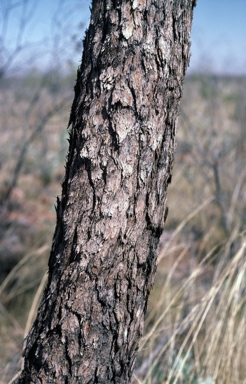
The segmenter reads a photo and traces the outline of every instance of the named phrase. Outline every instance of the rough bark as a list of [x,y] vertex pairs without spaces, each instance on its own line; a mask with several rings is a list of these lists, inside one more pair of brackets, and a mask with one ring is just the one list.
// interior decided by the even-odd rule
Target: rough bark
[[57,224],[49,264],[49,279],[35,322],[26,341],[24,356],[24,369],[14,383],[130,383],[138,344],[143,328],[148,296],[153,283],[156,267],[156,249],[167,213],[166,200],[167,187],[170,183],[175,143],[175,130],[183,79],[189,59],[189,40],[193,8],[196,3],[192,0],[121,0],[93,1],[91,21],[85,38],[82,63],[78,71],[74,100],[71,113],[70,145],[61,199],[57,205]]

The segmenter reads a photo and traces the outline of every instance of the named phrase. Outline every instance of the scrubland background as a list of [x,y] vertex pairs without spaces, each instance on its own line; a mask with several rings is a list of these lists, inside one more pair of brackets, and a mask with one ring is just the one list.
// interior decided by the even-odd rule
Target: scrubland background
[[[246,169],[245,165],[246,143],[246,76],[215,76],[210,73],[192,74],[186,77],[177,130],[177,144],[172,182],[168,192],[169,214],[159,248],[158,268],[155,285],[150,297],[144,335],[141,342],[133,383],[157,384],[172,383],[212,384],[219,383],[246,383],[246,236],[245,232],[246,212]],[[46,279],[47,264],[55,225],[55,212],[56,196],[60,194],[67,149],[67,125],[73,94],[76,72],[76,67],[69,62],[65,71],[55,68],[43,71],[34,66],[20,74],[4,66],[0,78],[0,259],[0,383],[7,383],[21,367],[22,342],[33,321]]]

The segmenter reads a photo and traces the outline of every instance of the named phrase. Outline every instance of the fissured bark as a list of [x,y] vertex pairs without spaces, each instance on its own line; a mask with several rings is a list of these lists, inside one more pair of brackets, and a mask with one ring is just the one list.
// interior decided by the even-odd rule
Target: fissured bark
[[57,205],[57,224],[50,257],[48,283],[36,319],[25,344],[24,368],[14,383],[84,383],[130,383],[139,339],[142,333],[148,296],[153,283],[156,267],[156,248],[167,214],[166,199],[167,187],[171,180],[176,124],[184,74],[189,60],[189,41],[193,8],[196,3],[192,0],[120,0],[92,1],[92,13],[90,25],[85,37],[82,63],[78,71],[74,100],[71,113],[70,144],[61,198]]

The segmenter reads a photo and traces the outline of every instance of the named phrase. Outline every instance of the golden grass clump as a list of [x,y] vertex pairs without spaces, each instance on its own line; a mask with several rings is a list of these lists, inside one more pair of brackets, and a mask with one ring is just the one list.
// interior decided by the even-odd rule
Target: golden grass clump
[[[230,242],[220,249],[220,261],[215,265],[212,257],[214,249],[198,262],[192,253],[192,244],[181,244],[181,233],[176,232],[166,243],[160,254],[157,281],[151,296],[149,312],[146,321],[146,333],[141,342],[139,365],[136,371],[134,383],[229,383],[244,383],[246,376],[246,302],[245,298],[246,286],[246,244],[245,233],[240,234]],[[237,251],[231,257],[231,250],[232,242],[237,244]]]

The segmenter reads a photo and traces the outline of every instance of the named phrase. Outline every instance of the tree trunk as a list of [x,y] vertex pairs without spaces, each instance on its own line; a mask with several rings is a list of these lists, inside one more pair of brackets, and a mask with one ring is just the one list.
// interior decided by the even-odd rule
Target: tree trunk
[[90,26],[85,37],[83,58],[78,73],[71,115],[70,145],[61,199],[57,205],[57,224],[50,257],[48,283],[34,324],[26,341],[24,356],[24,369],[14,383],[130,383],[138,344],[143,328],[148,296],[153,283],[156,267],[156,248],[167,215],[166,198],[167,187],[170,183],[175,143],[175,130],[183,79],[189,59],[189,40],[194,0],[118,0],[97,1],[93,0]]

